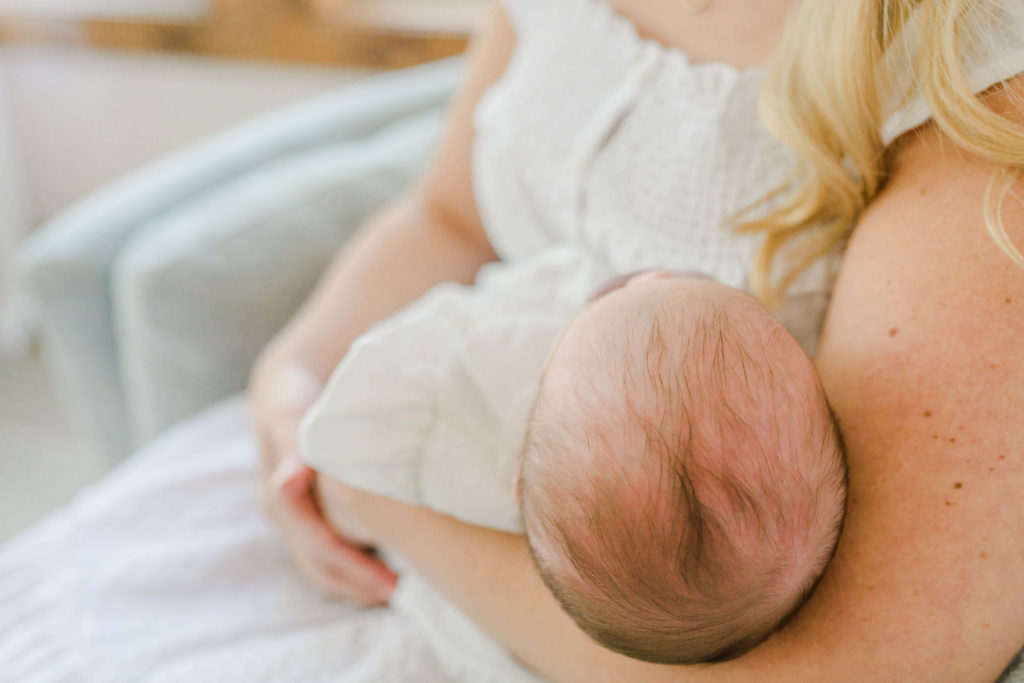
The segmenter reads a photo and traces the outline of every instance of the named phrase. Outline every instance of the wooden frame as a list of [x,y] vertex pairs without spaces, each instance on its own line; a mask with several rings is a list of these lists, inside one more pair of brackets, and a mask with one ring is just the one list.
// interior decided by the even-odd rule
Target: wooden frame
[[466,47],[468,36],[487,3],[480,0],[211,0],[212,9],[206,17],[192,22],[101,19],[76,20],[0,15],[0,42],[27,42],[82,45],[115,49],[199,54],[208,56],[353,66],[386,69],[408,66],[461,53]]

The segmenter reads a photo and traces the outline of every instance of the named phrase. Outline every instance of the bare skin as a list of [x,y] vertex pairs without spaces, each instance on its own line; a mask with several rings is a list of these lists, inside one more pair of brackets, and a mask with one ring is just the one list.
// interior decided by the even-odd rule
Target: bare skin
[[[690,680],[917,680],[982,681],[994,679],[1024,641],[1024,553],[1020,552],[1024,513],[1017,500],[1024,484],[1019,416],[1024,410],[1024,315],[1024,275],[983,232],[982,194],[992,168],[960,151],[931,125],[909,135],[894,150],[895,174],[861,221],[847,252],[816,363],[847,443],[851,481],[847,521],[835,560],[810,603],[784,632],[735,662],[694,668],[650,666],[602,650],[581,634],[544,589],[519,538],[464,525],[445,517],[320,482],[324,504],[336,518],[355,516],[374,537],[398,549],[442,590],[523,660],[555,681]],[[306,573],[331,594],[371,603],[386,599],[394,577],[325,524],[313,497],[312,475],[294,464],[294,417],[362,330],[442,280],[470,281],[479,266],[495,257],[482,231],[469,178],[472,108],[483,89],[502,72],[515,40],[507,20],[499,10],[477,43],[472,77],[453,110],[438,156],[419,185],[368,227],[361,239],[341,255],[312,300],[264,355],[254,374],[253,393],[268,477],[266,501]],[[641,32],[687,51],[697,61],[726,61],[740,67],[760,63],[776,44],[790,1],[716,0],[706,12],[692,16],[670,0],[624,0],[613,5],[640,25]],[[1023,119],[1024,78],[989,97],[989,105]],[[1024,243],[1024,207],[1019,194],[1006,204],[1005,221],[1016,244]],[[274,398],[283,377],[299,374],[310,381],[294,402]],[[671,35],[642,27],[674,27]]]

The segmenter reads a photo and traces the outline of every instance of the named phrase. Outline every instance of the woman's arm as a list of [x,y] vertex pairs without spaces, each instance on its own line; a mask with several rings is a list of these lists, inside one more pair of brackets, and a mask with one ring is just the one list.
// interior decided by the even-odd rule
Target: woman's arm
[[[465,526],[445,517],[343,489],[335,492],[379,536],[406,554],[440,589],[530,665],[555,680],[739,680],[818,681],[908,680],[993,681],[1024,642],[1024,507],[1024,429],[1024,272],[999,251],[984,230],[981,199],[993,168],[959,150],[932,125],[913,134],[894,151],[895,167],[889,184],[862,219],[847,251],[818,356],[818,367],[847,444],[850,475],[850,499],[844,531],[835,557],[816,593],[792,623],[762,646],[732,662],[695,668],[650,666],[614,655],[587,641],[559,611],[533,572],[521,539]],[[1004,220],[1015,243],[1024,244],[1024,205],[1019,184],[1004,206]],[[989,100],[996,108],[1019,107],[1024,78]]]
[[474,134],[472,114],[483,91],[502,74],[514,44],[514,32],[502,10],[496,7],[487,25],[473,42],[469,77],[455,99],[446,119],[445,130],[432,160],[415,185],[372,219],[337,257],[308,301],[268,348],[266,354],[296,355],[322,378],[328,377],[356,337],[441,281],[471,282],[480,266],[497,258],[485,233],[475,204],[471,176],[471,151]]
[[514,43],[513,29],[498,7],[474,44],[468,78],[448,114],[446,129],[433,159],[418,183],[370,221],[332,264],[308,302],[259,357],[250,383],[256,432],[260,445],[265,507],[281,528],[300,569],[328,594],[370,603],[385,600],[394,578],[382,564],[328,527],[314,498],[315,484],[312,472],[298,461],[297,425],[356,336],[442,281],[471,282],[480,266],[497,258],[481,226],[472,191],[470,156],[473,136],[472,113],[482,92],[502,74]]

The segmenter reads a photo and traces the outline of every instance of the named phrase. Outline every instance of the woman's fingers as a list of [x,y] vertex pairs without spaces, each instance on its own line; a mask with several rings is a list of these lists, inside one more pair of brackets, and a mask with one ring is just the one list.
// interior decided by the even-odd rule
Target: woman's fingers
[[285,511],[283,524],[293,555],[304,575],[326,594],[332,597],[348,599],[366,605],[386,604],[390,597],[394,584],[384,583],[372,577],[360,563],[366,559],[360,551],[347,547],[344,542],[319,531],[311,531],[306,522],[296,521]]
[[317,588],[328,597],[352,602],[365,606],[378,606],[385,605],[387,601],[363,590],[347,579],[344,575],[329,567],[323,565],[314,558],[297,555],[295,559],[300,571]]
[[311,493],[313,480],[316,473],[296,456],[287,458],[278,465],[271,477],[271,485],[281,491],[285,499],[300,501],[307,498],[312,503]]
[[316,546],[319,550],[317,554],[325,565],[344,575],[349,580],[366,594],[385,602],[389,599],[397,583],[397,576],[378,559],[367,551],[353,547],[335,536],[324,540]]
[[313,471],[295,458],[282,463],[275,472],[271,482],[272,493],[277,499],[279,512],[283,518],[278,520],[289,529],[293,547],[297,547],[308,565],[315,565],[318,584],[335,590],[343,588],[354,593],[354,597],[361,602],[374,604],[387,602],[397,582],[397,576],[378,559],[349,543],[335,532],[324,519],[312,495]]
[[389,600],[398,578],[378,560],[370,556],[367,552],[353,547],[338,537],[329,529],[315,529],[305,526],[297,530],[296,542],[300,544],[300,550],[309,566],[315,568],[321,587],[327,586],[334,592],[339,591],[344,593],[344,597],[366,604],[385,604]]
[[385,601],[389,598],[397,582],[397,576],[378,559],[365,550],[354,546],[338,535],[321,517],[310,497],[306,500],[289,499],[292,506],[288,514],[294,514],[297,526],[297,533],[312,557],[316,558],[325,566],[343,575],[364,594]]

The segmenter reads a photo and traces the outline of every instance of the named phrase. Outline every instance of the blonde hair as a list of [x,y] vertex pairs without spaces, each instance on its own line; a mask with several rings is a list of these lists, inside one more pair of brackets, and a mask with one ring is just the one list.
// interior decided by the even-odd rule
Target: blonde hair
[[[1008,237],[1000,214],[1003,200],[1024,167],[1024,128],[985,106],[968,84],[962,60],[972,47],[972,39],[983,37],[985,21],[991,21],[996,4],[1019,0],[814,0],[802,1],[767,72],[760,99],[761,116],[770,130],[799,154],[800,160],[789,179],[742,215],[781,199],[765,216],[737,225],[741,232],[764,234],[764,241],[752,265],[751,280],[754,292],[765,304],[778,308],[788,287],[803,270],[830,251],[850,234],[859,216],[880,190],[890,170],[881,131],[889,102],[908,101],[911,86],[924,98],[939,129],[961,148],[997,165],[984,197],[985,223],[994,241],[1015,262],[1024,268],[1024,256]],[[915,46],[904,42],[900,33],[914,14],[919,26]],[[773,278],[773,265],[783,262],[781,276]]]

